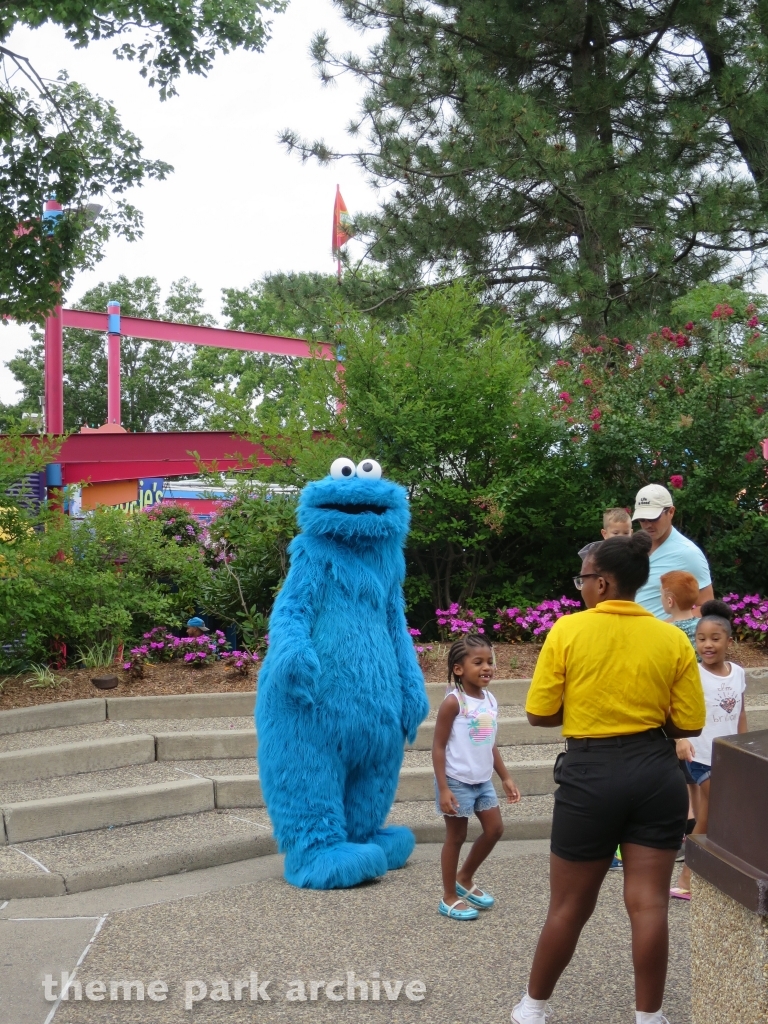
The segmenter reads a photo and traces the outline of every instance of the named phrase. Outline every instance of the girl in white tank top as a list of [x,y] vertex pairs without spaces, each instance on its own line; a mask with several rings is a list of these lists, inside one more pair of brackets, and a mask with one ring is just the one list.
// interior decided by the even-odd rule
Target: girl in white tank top
[[[491,645],[482,635],[470,634],[451,645],[448,657],[448,685],[454,684],[438,711],[433,742],[433,758],[437,811],[445,816],[446,836],[441,858],[444,892],[438,908],[440,914],[457,921],[477,918],[479,909],[487,910],[493,906],[494,898],[474,884],[474,874],[504,832],[497,796],[491,779],[494,771],[498,774],[509,803],[519,802],[520,793],[506,769],[496,744],[498,706],[496,700],[486,689],[494,674],[494,657]],[[458,864],[461,848],[467,834],[468,819],[474,813],[484,830],[472,847],[460,870]]]
[[470,696],[457,687],[448,693],[446,699],[455,698],[459,706],[459,713],[455,718],[445,751],[445,773],[447,777],[471,785],[475,785],[491,780],[493,772],[493,752],[497,729],[497,701],[489,691],[483,690],[480,698]]

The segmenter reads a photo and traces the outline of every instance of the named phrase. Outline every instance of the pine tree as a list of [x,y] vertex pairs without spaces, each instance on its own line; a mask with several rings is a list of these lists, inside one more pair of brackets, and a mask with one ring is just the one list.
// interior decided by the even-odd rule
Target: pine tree
[[[360,116],[349,130],[368,139],[354,155],[385,194],[379,211],[357,220],[358,231],[369,239],[369,256],[384,263],[403,283],[467,275],[480,278],[493,295],[522,311],[530,322],[576,327],[585,332],[614,331],[664,315],[671,302],[701,281],[746,274],[762,266],[768,238],[768,93],[766,86],[768,3],[762,0],[459,0],[335,0],[351,24],[381,32],[366,54],[333,56],[327,36],[319,35],[312,46],[324,79],[349,70],[369,85]],[[339,157],[320,142],[306,143],[286,130],[286,145],[323,160]]]

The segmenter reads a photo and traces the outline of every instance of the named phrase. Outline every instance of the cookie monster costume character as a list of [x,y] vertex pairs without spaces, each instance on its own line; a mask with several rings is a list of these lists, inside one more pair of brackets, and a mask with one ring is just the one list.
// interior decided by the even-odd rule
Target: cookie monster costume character
[[356,465],[347,458],[336,459],[328,476],[303,488],[296,513],[301,532],[290,544],[290,569],[275,602],[269,625],[269,648],[259,676],[256,709],[259,775],[264,798],[285,862],[285,880],[299,887],[324,889],[354,886],[404,865],[416,842],[409,828],[384,825],[396,792],[406,738],[411,743],[429,708],[423,677],[406,625],[402,588],[405,572],[403,550],[410,519],[405,489],[381,478],[381,466],[370,458]]

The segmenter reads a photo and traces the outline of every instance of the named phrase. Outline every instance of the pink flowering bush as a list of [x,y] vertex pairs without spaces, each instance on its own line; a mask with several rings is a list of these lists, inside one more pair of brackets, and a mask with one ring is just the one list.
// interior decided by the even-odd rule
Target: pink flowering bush
[[[449,642],[471,633],[487,635],[490,641],[513,643],[525,640],[542,640],[556,620],[581,608],[581,602],[563,596],[557,599],[543,601],[536,606],[523,609],[515,606],[497,609],[494,623],[489,628],[486,618],[477,616],[474,612],[452,603],[447,610],[436,610],[437,623],[440,639]],[[410,630],[412,635],[419,634],[417,630]]]
[[498,609],[496,615],[497,621],[492,628],[494,637],[502,642],[513,643],[525,640],[542,640],[558,619],[581,608],[581,602],[563,596],[559,599],[546,600],[534,607],[529,607],[523,610],[517,607]]
[[170,661],[174,656],[175,649],[173,645],[172,641],[179,638],[171,636],[165,627],[156,627],[143,635],[144,644],[141,646],[147,648],[147,655],[153,662],[160,661]]
[[419,641],[421,634],[420,630],[413,628],[409,628],[408,632],[411,636],[414,644],[414,648],[420,665],[423,668],[428,657],[433,648],[433,644],[425,644]]
[[739,640],[744,640],[764,644],[768,641],[768,599],[761,597],[757,594],[746,594],[741,596],[735,592],[724,595],[723,600],[729,607],[734,614],[733,621],[733,634]]
[[145,642],[130,650],[131,658],[123,663],[124,670],[130,673],[132,679],[144,677],[144,667],[147,662],[179,660],[191,667],[199,667],[217,660],[226,650],[228,646],[223,632],[218,630],[211,634],[194,637],[177,637],[159,627],[144,635]]
[[469,633],[485,634],[485,619],[477,616],[474,612],[463,608],[458,603],[452,603],[447,610],[436,609],[435,613],[437,621],[438,631],[441,640],[451,642]]
[[233,671],[238,675],[243,676],[247,676],[249,672],[260,659],[259,653],[235,650],[223,652],[220,656],[225,663],[225,667]]

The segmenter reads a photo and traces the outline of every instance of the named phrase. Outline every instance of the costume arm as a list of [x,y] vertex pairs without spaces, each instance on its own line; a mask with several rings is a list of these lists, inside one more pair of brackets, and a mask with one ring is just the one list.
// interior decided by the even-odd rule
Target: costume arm
[[269,679],[272,686],[277,682],[302,705],[313,704],[320,673],[320,664],[311,639],[320,589],[319,575],[311,559],[303,552],[296,552],[292,559],[291,568],[275,602],[269,625]]
[[391,589],[388,604],[388,624],[397,662],[402,690],[402,724],[405,735],[409,743],[414,742],[418,727],[429,713],[429,703],[425,687],[424,678],[409,634],[404,612],[404,603],[401,589],[399,583]]

